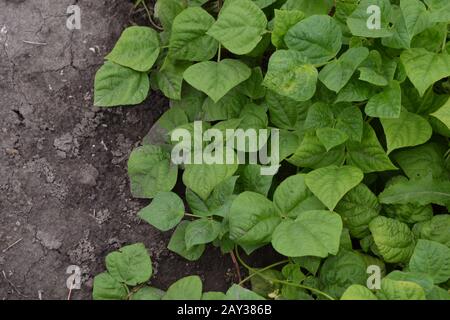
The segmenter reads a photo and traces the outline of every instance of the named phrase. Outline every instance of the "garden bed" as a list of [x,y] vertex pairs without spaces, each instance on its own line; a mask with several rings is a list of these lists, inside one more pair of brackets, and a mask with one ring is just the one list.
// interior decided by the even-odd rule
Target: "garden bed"
[[165,249],[171,234],[162,233],[137,218],[136,213],[148,202],[135,200],[130,196],[126,166],[129,154],[167,107],[166,100],[154,92],[142,105],[111,110],[93,108],[93,78],[105,55],[111,50],[124,28],[140,17],[132,13],[132,4],[123,0],[107,1],[78,0],[81,11],[81,29],[72,31],[66,28],[66,9],[73,1],[26,1],[0,1],[0,104],[1,108],[0,125],[0,299],[65,299],[68,295],[66,270],[71,265],[78,265],[82,271],[82,290],[72,290],[71,299],[91,299],[93,277],[104,269],[104,259],[106,254],[126,244],[143,241],[149,249],[156,273],[151,281],[162,289],[184,275],[199,274],[210,290],[224,290],[231,284],[234,274],[230,257],[221,255],[219,250],[209,249],[200,261],[191,263]]

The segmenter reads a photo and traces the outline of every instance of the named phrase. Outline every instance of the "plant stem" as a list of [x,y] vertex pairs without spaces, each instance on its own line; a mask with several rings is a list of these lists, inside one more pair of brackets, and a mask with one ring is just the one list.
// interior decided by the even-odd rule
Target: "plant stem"
[[235,267],[239,283],[240,286],[242,282],[242,280],[239,265],[236,259],[236,257],[233,251],[231,251],[230,254],[232,261]]
[[131,293],[128,286],[125,284],[121,284],[125,287],[127,294],[127,298],[128,300],[131,296]]
[[239,261],[246,269],[250,270],[254,269],[251,267],[243,261],[239,254],[238,249],[238,248],[236,245],[235,248],[236,256]]
[[323,296],[330,300],[335,300],[335,299],[326,293],[315,288],[303,285],[293,283],[286,281],[275,279],[271,279],[262,275],[262,277],[266,278],[266,280],[274,282],[274,283],[278,283],[295,287],[308,290],[314,292]]
[[140,284],[142,285],[139,285],[133,288],[132,288],[131,292],[128,287],[129,286],[126,286],[127,292],[128,293],[127,296],[127,300],[129,300],[132,296],[135,293],[141,289],[144,285],[145,284]]
[[187,213],[184,214],[184,215],[189,217],[198,218],[205,218],[205,217],[193,214]]
[[221,50],[222,48],[220,42],[218,48],[217,62],[220,62],[221,60]]
[[443,42],[442,47],[442,52],[443,54],[446,50],[446,46],[448,33],[448,24],[447,26]]
[[[286,281],[275,279],[268,277],[262,274],[262,272],[267,270],[273,267],[273,265],[267,267],[260,270],[258,270],[250,266],[243,261],[238,252],[237,246],[235,249],[236,253],[236,256],[241,264],[245,267],[250,271],[257,273],[263,278],[269,282],[278,283],[291,286],[296,287],[314,292],[323,296],[330,300],[335,300],[335,299],[326,293],[319,290],[315,288],[299,284],[297,284]],[[288,260],[286,261],[282,261],[275,264],[276,265],[282,264],[282,262],[287,263],[285,262],[290,262]],[[250,277],[250,276],[245,279],[241,282],[243,283],[248,280],[246,279]]]
[[149,9],[146,4],[145,1],[143,1],[141,2],[148,16],[149,21],[152,26],[161,31],[164,29],[158,25],[153,21],[152,16]]
[[241,281],[239,284],[240,285],[241,285],[249,280],[254,276],[262,273],[277,266],[284,264],[289,263],[289,260],[284,260],[276,263],[274,263],[268,266],[261,269],[252,269],[252,273]]

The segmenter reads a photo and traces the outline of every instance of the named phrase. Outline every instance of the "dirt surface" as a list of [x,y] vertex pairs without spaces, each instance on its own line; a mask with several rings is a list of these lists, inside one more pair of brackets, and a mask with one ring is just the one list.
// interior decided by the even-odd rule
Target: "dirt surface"
[[[168,105],[158,94],[152,94],[142,106],[99,110],[93,107],[93,79],[96,71],[126,25],[130,25],[132,5],[126,0],[0,0],[0,299],[67,299],[67,268],[71,265],[79,266],[83,273],[81,290],[72,291],[72,299],[90,299],[93,276],[104,270],[104,258],[107,253],[125,244],[144,241],[152,257],[155,273],[151,283],[164,289],[175,280],[189,274],[198,274],[204,279],[206,290],[225,290],[234,278],[234,270],[229,256],[222,256],[218,250],[210,248],[199,262],[190,263],[165,249],[171,232],[163,234],[137,219],[136,212],[147,203],[131,198],[126,171],[126,163],[130,151],[147,132]],[[81,29],[72,31],[66,28],[66,11],[68,6],[77,3],[81,9]]]

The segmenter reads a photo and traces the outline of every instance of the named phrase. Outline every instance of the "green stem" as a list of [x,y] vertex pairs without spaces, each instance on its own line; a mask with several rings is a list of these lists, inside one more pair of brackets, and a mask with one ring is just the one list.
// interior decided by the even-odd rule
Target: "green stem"
[[237,245],[236,247],[235,245],[235,254],[240,263],[247,269],[249,270],[253,270],[253,268],[251,267],[243,261],[239,254],[238,249]]
[[271,281],[275,283],[278,283],[291,286],[296,287],[314,292],[323,296],[330,300],[335,300],[334,298],[326,293],[319,290],[315,288],[303,285],[293,283],[276,279],[270,279],[266,278],[266,280]]
[[220,42],[218,48],[217,62],[220,62],[221,60],[221,50],[222,48]]
[[446,50],[445,51],[446,47],[448,32],[448,26],[447,26],[443,42],[442,47],[442,52],[443,54]]
[[[296,287],[314,292],[323,296],[330,300],[335,300],[334,298],[324,292],[321,291],[315,288],[299,284],[297,284],[286,281],[275,279],[268,277],[262,274],[263,271],[270,269],[271,266],[270,266],[263,269],[259,270],[259,275],[266,280],[274,283],[278,283],[291,286]],[[235,249],[237,258],[242,265],[250,271],[254,272],[258,272],[258,270],[250,266],[243,261],[239,254],[237,247]],[[240,284],[246,281],[247,278],[243,280]],[[280,262],[275,265],[281,264],[281,262]],[[286,263],[286,261],[283,262]]]
[[189,217],[198,218],[205,218],[205,217],[193,214],[187,213],[184,214],[184,215]]
[[140,284],[142,285],[139,285],[133,288],[132,288],[131,292],[128,287],[128,286],[125,285],[127,292],[127,300],[129,300],[132,296],[134,294],[138,291],[143,287],[144,287],[145,284]]
[[261,269],[252,269],[252,273],[241,281],[239,284],[240,285],[241,285],[251,279],[253,276],[258,275],[268,270],[280,265],[284,264],[289,263],[289,260],[284,260],[270,265]]
[[131,296],[131,293],[129,287],[125,284],[121,284],[125,287],[127,294],[127,300],[129,300]]

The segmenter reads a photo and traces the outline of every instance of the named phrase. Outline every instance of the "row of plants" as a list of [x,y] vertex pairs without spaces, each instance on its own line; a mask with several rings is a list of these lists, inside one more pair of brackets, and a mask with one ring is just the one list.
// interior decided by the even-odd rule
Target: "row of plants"
[[[147,285],[152,273],[150,258],[142,244],[125,247],[106,258],[107,272],[97,276],[94,283],[94,299],[258,299],[450,299],[450,174],[449,146],[450,128],[450,45],[448,41],[450,3],[446,0],[323,0],[158,0],[152,13],[144,0],[135,3],[145,6],[154,28],[134,26],[126,28],[95,77],[95,106],[106,107],[140,104],[153,89],[161,92],[170,100],[170,107],[154,125],[140,146],[131,153],[128,166],[132,195],[153,201],[139,212],[139,217],[161,231],[174,230],[167,248],[190,261],[199,260],[208,244],[220,248],[223,254],[233,254],[249,272],[249,276],[223,293],[203,293],[200,279],[195,276],[180,279],[165,292]],[[178,141],[171,141],[171,133],[180,128],[193,132],[199,122],[203,130],[214,128],[224,133],[227,129],[277,129],[279,134],[279,170],[275,176],[260,175],[264,164],[175,164],[170,158]],[[240,258],[240,251],[250,255],[265,246],[272,246],[284,259],[264,268],[253,268]],[[378,267],[382,277],[380,288],[367,288],[368,267]],[[183,198],[172,191],[178,181],[182,181],[186,190]],[[217,140],[200,144],[220,152]],[[236,151],[256,152],[248,144]],[[273,140],[265,138],[264,143],[272,149]],[[183,146],[195,153],[195,143]],[[253,291],[243,288],[248,281]]]

